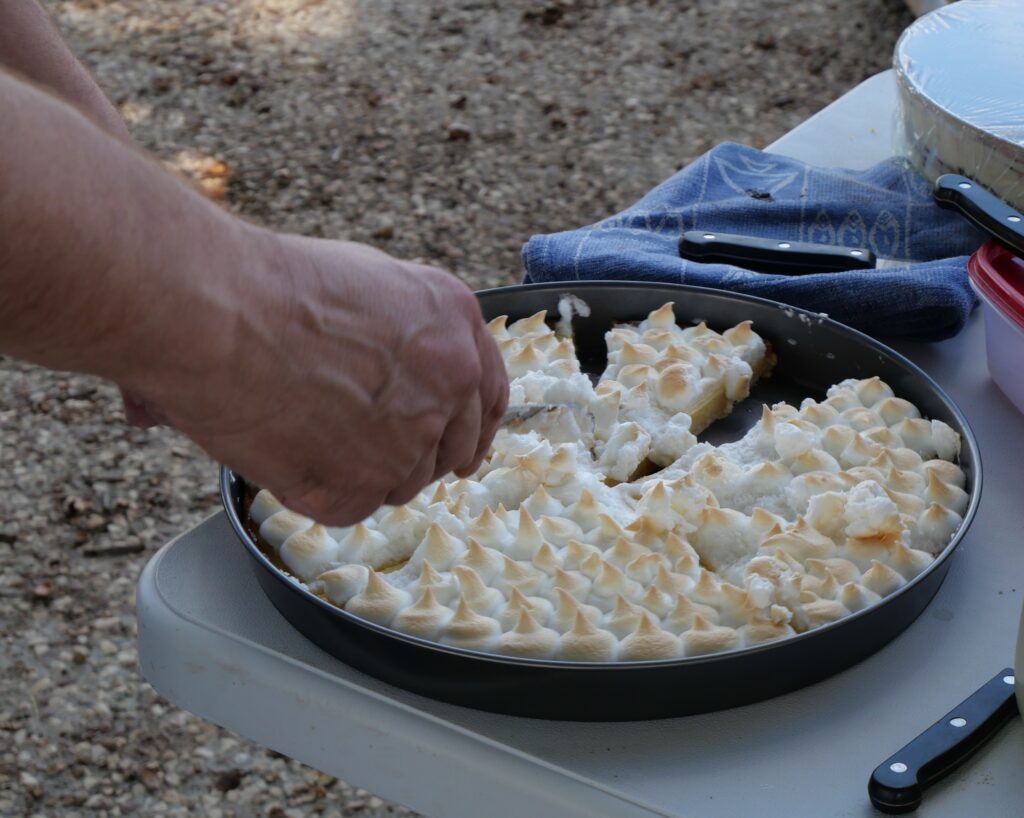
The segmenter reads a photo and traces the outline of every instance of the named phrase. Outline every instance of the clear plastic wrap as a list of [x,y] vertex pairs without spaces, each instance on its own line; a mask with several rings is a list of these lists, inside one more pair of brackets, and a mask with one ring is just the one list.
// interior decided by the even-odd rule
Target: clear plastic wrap
[[895,49],[894,66],[898,86],[897,149],[931,182],[944,173],[959,173],[973,178],[1017,209],[1024,208],[1024,11],[1022,0],[963,0],[919,18],[901,37]]

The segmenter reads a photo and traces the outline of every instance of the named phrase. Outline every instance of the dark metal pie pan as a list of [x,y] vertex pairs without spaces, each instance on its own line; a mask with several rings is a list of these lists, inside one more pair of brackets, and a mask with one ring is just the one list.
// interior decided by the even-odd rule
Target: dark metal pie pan
[[465,706],[514,715],[563,720],[633,720],[688,715],[742,705],[786,693],[836,674],[880,649],[915,621],[937,592],[979,506],[982,469],[977,444],[962,412],[930,377],[901,355],[863,334],[819,315],[759,298],[696,287],[628,282],[572,282],[555,284],[523,285],[478,292],[485,317],[507,314],[514,320],[547,308],[552,314],[562,293],[576,294],[591,307],[590,317],[574,319],[575,341],[585,370],[599,373],[605,361],[603,333],[615,323],[638,320],[667,301],[674,301],[678,323],[703,320],[718,331],[750,318],[756,331],[771,342],[779,358],[774,371],[730,417],[715,424],[701,437],[717,444],[741,436],[759,417],[761,404],[823,397],[827,387],[843,379],[879,376],[901,396],[917,405],[925,417],[943,420],[961,435],[960,465],[966,473],[970,500],[963,524],[949,544],[924,572],[875,606],[784,641],[710,656],[634,663],[584,663],[504,657],[445,646],[406,635],[363,620],[322,600],[277,569],[254,541],[246,514],[252,488],[225,467],[221,479],[223,500],[230,521],[252,563],[265,594],[298,632],[342,661],[380,679],[422,695]]

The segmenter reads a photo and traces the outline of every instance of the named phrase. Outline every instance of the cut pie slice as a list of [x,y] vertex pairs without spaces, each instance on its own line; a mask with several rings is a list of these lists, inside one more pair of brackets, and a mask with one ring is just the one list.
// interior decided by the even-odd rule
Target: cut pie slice
[[644,321],[634,325],[620,325],[607,332],[608,364],[595,391],[599,400],[618,404],[617,423],[611,424],[606,435],[598,434],[598,455],[603,456],[604,450],[621,436],[620,424],[638,424],[650,435],[650,445],[629,479],[634,479],[653,467],[669,466],[697,442],[695,437],[715,421],[728,415],[736,402],[744,400],[755,382],[769,373],[776,360],[769,346],[754,330],[747,320],[719,334],[702,323],[684,328],[677,325],[671,302],[650,313]]
[[608,363],[597,392],[645,386],[653,408],[668,416],[683,412],[691,418],[690,432],[697,435],[713,422],[729,414],[734,404],[745,399],[758,379],[769,374],[776,360],[770,346],[753,330],[751,321],[744,321],[720,334],[707,327],[704,322],[683,328],[676,323],[672,301],[649,314],[645,320],[636,325],[619,325],[607,333]]

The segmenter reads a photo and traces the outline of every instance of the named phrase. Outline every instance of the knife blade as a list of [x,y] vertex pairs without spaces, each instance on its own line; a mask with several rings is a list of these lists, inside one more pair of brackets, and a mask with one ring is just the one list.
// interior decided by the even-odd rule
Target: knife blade
[[589,420],[592,428],[596,421],[590,410],[576,403],[563,403],[559,404],[526,404],[509,406],[501,420],[499,426],[505,427],[528,420],[544,413],[550,413],[562,411],[569,411],[574,413],[579,421],[580,415],[584,415]]
[[542,413],[558,411],[566,407],[561,404],[525,404],[523,405],[516,405],[508,407],[499,425],[503,427],[519,422],[528,420]]

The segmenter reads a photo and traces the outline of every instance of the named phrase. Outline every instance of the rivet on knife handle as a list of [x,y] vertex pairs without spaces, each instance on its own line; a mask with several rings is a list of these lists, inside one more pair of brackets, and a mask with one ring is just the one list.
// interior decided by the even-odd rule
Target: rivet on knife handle
[[1017,711],[1014,670],[1006,668],[915,739],[874,769],[868,785],[869,796],[875,807],[886,813],[904,813],[916,809],[921,803],[924,789],[960,765],[1000,729]]
[[943,208],[957,210],[981,230],[993,236],[1020,255],[1024,255],[1024,215],[970,178],[955,174],[945,174],[936,180],[933,194],[937,204]]
[[752,271],[786,275],[793,275],[873,269],[877,263],[873,253],[867,249],[724,233],[712,230],[691,230],[684,233],[679,243],[679,255],[683,258],[705,263],[726,263]]

